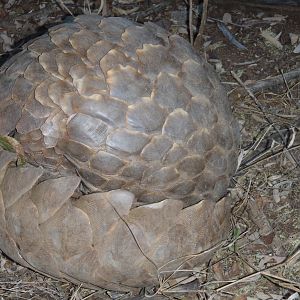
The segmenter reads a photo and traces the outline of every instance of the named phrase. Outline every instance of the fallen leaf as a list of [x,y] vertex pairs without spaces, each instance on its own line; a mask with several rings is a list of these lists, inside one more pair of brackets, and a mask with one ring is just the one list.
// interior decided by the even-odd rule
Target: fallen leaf
[[290,41],[291,39],[291,44],[294,45],[298,42],[300,37],[299,36],[298,34],[290,33],[289,32]]
[[287,300],[299,300],[300,298],[299,293],[295,292],[297,293],[294,293],[290,296],[289,297]]
[[294,53],[298,54],[299,52],[300,54],[300,44],[298,44],[295,48],[293,52]]
[[286,257],[273,255],[273,256],[266,255],[262,255],[262,259],[260,261],[258,266],[260,270],[262,270],[266,268],[268,266],[278,264],[282,262],[286,259]]
[[224,273],[224,269],[223,266],[221,262],[218,262],[212,265],[212,269],[216,279],[220,281],[223,281],[227,279]]
[[12,47],[11,46],[13,45],[14,41],[11,37],[9,37],[6,31],[4,31],[0,33],[0,37],[3,41],[3,46],[2,46],[4,51],[6,52],[12,50]]
[[222,19],[225,24],[232,23],[232,18],[230,13],[224,13],[223,18]]
[[256,294],[257,298],[262,300],[266,300],[270,299],[270,296],[262,292],[257,292]]
[[269,30],[262,30],[261,32],[261,36],[266,40],[273,46],[280,50],[282,50],[283,47],[282,44],[279,42],[278,37],[279,39],[278,34],[276,37],[274,33]]

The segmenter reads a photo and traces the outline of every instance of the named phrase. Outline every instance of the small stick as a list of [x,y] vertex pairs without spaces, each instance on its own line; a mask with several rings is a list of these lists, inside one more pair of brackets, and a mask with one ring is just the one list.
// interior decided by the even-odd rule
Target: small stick
[[[248,28],[251,26],[247,25],[243,25],[232,22],[228,22],[227,20],[226,24],[232,25],[238,27],[244,28]],[[208,17],[207,20],[211,22],[216,22],[225,24],[225,22],[223,20],[211,17]]]
[[264,79],[257,81],[253,84],[249,84],[245,86],[253,93],[257,93],[256,92],[265,90],[281,84],[283,84],[287,81],[289,81],[295,79],[300,79],[300,67],[289,72],[278,75],[277,76]]
[[160,3],[153,5],[149,8],[145,10],[131,13],[130,12],[129,17],[134,19],[137,21],[141,19],[151,15],[152,14],[162,11],[166,6],[170,5],[175,1],[171,0],[164,0],[166,1],[161,1]]
[[199,32],[196,38],[198,40],[199,38],[199,42],[202,40],[204,32],[207,19],[208,4],[208,0],[204,0],[203,3],[203,8],[202,13],[201,22],[199,30]]
[[[267,156],[263,158],[256,160],[252,163],[250,164],[246,164],[244,167],[242,164],[241,168],[239,168],[237,172],[240,173],[241,171],[245,171],[250,168],[257,164],[258,164],[271,158],[273,158],[277,156],[278,155],[283,154],[286,149],[287,148],[283,148],[278,151]],[[296,145],[291,147],[287,150],[292,151],[300,148],[300,144],[298,144]],[[270,152],[270,150],[269,150],[265,152],[264,155],[268,152]]]
[[189,0],[189,24],[190,38],[190,42],[192,46],[194,44],[193,35],[194,35],[193,32],[193,21],[192,23],[193,19],[193,1],[191,0]]
[[70,11],[68,7],[64,4],[62,0],[57,0],[55,1],[60,8],[64,11],[64,10],[67,11],[70,15],[74,17],[73,13]]
[[101,0],[101,2],[99,8],[97,12],[98,16],[102,11],[102,15],[104,15],[104,17],[107,13],[107,7],[106,0]]

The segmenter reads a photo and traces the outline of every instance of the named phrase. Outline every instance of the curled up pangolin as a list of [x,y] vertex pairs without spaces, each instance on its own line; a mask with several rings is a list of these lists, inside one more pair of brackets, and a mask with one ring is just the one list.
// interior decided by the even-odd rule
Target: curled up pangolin
[[236,169],[239,138],[238,126],[232,115],[226,94],[211,66],[195,53],[189,43],[179,36],[171,34],[152,23],[141,25],[122,18],[91,16],[77,16],[73,21],[50,28],[49,32],[25,44],[22,51],[8,60],[0,69],[0,135],[13,135],[25,152],[26,165],[16,165],[16,153],[0,150],[0,250],[22,265],[54,277],[82,283],[87,286],[107,288],[111,290],[136,292],[140,287],[155,286],[167,275],[182,276],[180,269],[191,270],[196,265],[207,261],[222,240],[226,238],[230,228],[230,201],[225,196],[229,182]]

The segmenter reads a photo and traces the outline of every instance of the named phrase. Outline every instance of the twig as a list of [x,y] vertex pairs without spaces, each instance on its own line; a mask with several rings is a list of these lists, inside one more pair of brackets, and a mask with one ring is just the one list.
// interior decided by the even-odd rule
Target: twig
[[64,4],[62,0],[55,0],[55,1],[60,8],[64,11],[67,11],[70,15],[74,17],[73,13],[70,11],[68,7]]
[[101,0],[101,3],[97,12],[98,16],[100,13],[101,11],[102,13],[102,15],[106,15],[106,0]]
[[217,25],[219,29],[223,34],[228,41],[235,46],[240,50],[247,50],[247,48],[236,39],[224,23],[217,22]]
[[201,22],[198,35],[197,34],[196,40],[200,43],[203,37],[204,32],[207,19],[208,4],[208,0],[204,0],[203,2],[203,6],[202,13]]
[[190,42],[192,46],[194,44],[193,35],[194,37],[193,28],[193,1],[191,0],[189,0],[189,26],[190,38]]
[[78,298],[78,293],[82,286],[82,284],[80,284],[76,289],[72,295],[70,300],[74,300]]
[[261,274],[273,283],[278,285],[287,289],[293,290],[297,292],[300,292],[300,283],[286,279],[286,278],[272,274],[264,272]]
[[255,64],[262,59],[254,59],[256,60],[242,62],[240,63],[233,63],[234,66],[240,66],[251,65]]
[[283,84],[287,81],[289,81],[295,79],[300,79],[300,68],[298,68],[286,73],[283,73],[274,77],[272,77],[256,81],[254,84],[250,84],[246,85],[247,89],[254,93],[268,89],[278,85]]
[[166,1],[161,1],[161,3],[156,4],[151,7],[148,9],[141,11],[131,13],[128,15],[131,19],[134,18],[136,22],[137,21],[148,16],[149,16],[154,13],[162,11],[165,7],[173,3],[173,0],[164,0]]
[[227,24],[242,28],[248,28],[251,26],[247,25],[237,24],[237,23],[226,21],[225,23],[223,20],[211,17],[208,17],[207,20],[211,22],[216,22],[220,23]]
[[83,298],[82,299],[82,300],[86,300],[96,295],[100,297],[102,296],[99,296],[107,292],[105,291],[107,290],[101,290],[103,291],[96,290],[98,291],[94,291],[88,295]]
[[[223,246],[224,245],[224,241],[222,244],[222,242],[215,245],[208,249],[202,251],[198,253],[185,256],[180,258],[185,258],[186,256],[186,259],[182,261],[182,263],[175,269],[177,270],[172,270],[168,271],[171,273],[164,281],[163,279],[163,284],[164,284],[168,283],[173,276],[174,275],[176,275],[179,270],[179,272],[181,271],[180,269],[183,265],[191,260],[196,257],[198,257],[205,254],[210,252],[212,250],[216,251],[215,250]],[[173,287],[178,285],[180,282],[178,282],[174,285],[170,285],[172,286],[164,287],[163,285],[157,290],[160,291],[164,291],[173,288]],[[158,269],[160,273],[162,273],[161,269],[165,267],[169,264],[173,262],[176,262],[179,258],[176,259],[173,259],[169,261],[162,266]]]
[[84,2],[84,6],[83,10],[85,14],[91,15],[92,13],[90,4],[89,0],[85,0]]
[[137,238],[134,234],[131,228],[125,219],[120,215],[118,211],[113,204],[109,201],[108,202],[109,204],[120,219],[125,225],[129,231],[130,234],[133,238],[139,250],[144,257],[153,265],[156,270],[158,270],[158,268],[154,261],[149,257],[146,254],[140,245],[140,244]]
[[231,71],[232,76],[236,79],[239,84],[246,90],[248,94],[254,101],[256,105],[263,114],[264,117],[269,124],[271,124],[275,131],[277,132],[281,139],[285,148],[290,154],[294,161],[297,166],[299,167],[299,163],[292,153],[291,154],[289,150],[286,146],[285,140],[283,135],[282,134],[277,128],[274,124],[265,113],[263,108],[253,93],[241,80],[234,71]]
[[286,78],[284,74],[282,69],[280,69],[280,73],[283,78],[285,87],[286,87],[287,91],[287,93],[286,94],[289,100],[292,100],[293,96],[292,98],[292,93],[289,86]]
[[[243,165],[241,165],[241,168],[237,171],[238,173],[242,171],[244,171],[252,167],[252,166],[262,162],[278,155],[283,153],[286,149],[287,148],[283,148],[275,153],[273,153],[270,155],[259,160],[257,160],[250,164],[243,167]],[[300,145],[296,145],[294,146],[289,148],[288,150],[290,151],[295,150],[300,148]]]

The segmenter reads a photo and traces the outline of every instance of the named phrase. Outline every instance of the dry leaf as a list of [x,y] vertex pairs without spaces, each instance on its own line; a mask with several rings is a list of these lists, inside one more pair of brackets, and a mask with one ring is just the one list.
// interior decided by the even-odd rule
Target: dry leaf
[[262,270],[266,268],[266,266],[271,264],[273,265],[278,264],[282,262],[287,258],[285,257],[284,257],[273,255],[275,256],[262,255],[262,259],[260,261],[258,266],[260,270]]
[[232,23],[232,19],[231,14],[227,13],[224,14],[222,19],[225,24],[230,23]]
[[0,39],[2,39],[3,43],[3,47],[2,45],[4,52],[6,52],[12,50],[12,47],[11,46],[13,45],[14,41],[11,37],[8,36],[6,31],[2,31],[0,34]]
[[299,36],[298,34],[290,33],[289,32],[290,41],[291,39],[291,44],[294,45],[298,42],[300,37]]
[[280,37],[276,36],[275,35],[275,34],[269,30],[265,30],[261,31],[261,36],[269,42],[270,44],[278,49],[282,50],[283,48],[282,44],[280,43],[278,39]]
[[299,300],[300,298],[299,293],[294,293],[290,296],[289,297],[287,300]]
[[293,52],[294,53],[298,54],[299,52],[300,54],[300,44],[298,44],[295,48]]

